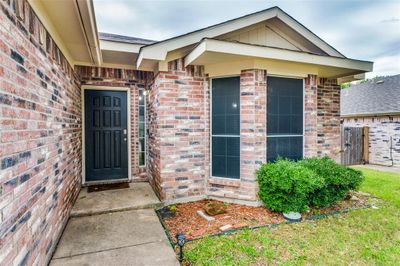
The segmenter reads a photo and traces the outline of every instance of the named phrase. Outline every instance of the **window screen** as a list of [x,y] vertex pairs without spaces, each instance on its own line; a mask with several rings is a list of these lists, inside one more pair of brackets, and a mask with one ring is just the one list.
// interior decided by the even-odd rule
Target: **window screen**
[[240,77],[233,77],[231,78],[225,78],[213,79],[212,84],[212,176],[219,177],[236,178],[240,177]]
[[139,93],[139,155],[138,153],[139,159],[139,166],[141,166],[145,165],[145,156],[146,152],[145,148],[146,144],[145,137],[145,97],[144,90],[140,88]]
[[296,160],[301,158],[303,153],[303,80],[299,79],[268,77],[267,102],[267,161],[274,161],[278,156],[290,159]]

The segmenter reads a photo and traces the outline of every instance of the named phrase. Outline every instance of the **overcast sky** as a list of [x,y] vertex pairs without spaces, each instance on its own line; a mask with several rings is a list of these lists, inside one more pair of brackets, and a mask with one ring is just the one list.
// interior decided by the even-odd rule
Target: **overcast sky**
[[99,31],[155,40],[162,40],[254,12],[274,6],[278,6],[346,56],[352,58],[374,61],[374,72],[366,76],[400,74],[400,1],[338,0],[311,0],[307,1],[283,0],[276,1],[262,0],[174,0],[94,0],[96,16]]

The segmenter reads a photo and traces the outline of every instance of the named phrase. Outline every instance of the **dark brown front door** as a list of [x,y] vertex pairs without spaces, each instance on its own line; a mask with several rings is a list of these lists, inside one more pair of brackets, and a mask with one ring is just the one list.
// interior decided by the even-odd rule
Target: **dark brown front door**
[[127,93],[118,91],[90,90],[85,90],[85,141],[86,181],[102,181],[128,178],[127,125]]

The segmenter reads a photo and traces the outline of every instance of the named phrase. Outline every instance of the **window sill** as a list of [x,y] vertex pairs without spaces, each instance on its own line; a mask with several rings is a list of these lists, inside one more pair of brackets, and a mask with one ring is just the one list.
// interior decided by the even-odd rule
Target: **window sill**
[[226,186],[233,187],[240,187],[241,182],[240,179],[225,178],[219,177],[210,177],[210,178],[208,181],[209,184],[213,184]]

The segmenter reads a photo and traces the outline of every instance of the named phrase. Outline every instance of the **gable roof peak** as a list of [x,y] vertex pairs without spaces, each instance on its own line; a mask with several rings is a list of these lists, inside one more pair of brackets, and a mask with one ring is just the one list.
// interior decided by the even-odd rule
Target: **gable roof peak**
[[268,20],[273,18],[277,18],[287,25],[327,54],[327,55],[345,58],[346,57],[291,16],[289,15],[277,6],[274,6],[269,8],[229,20],[200,29],[184,34],[161,41],[150,44],[140,48],[140,52],[137,61],[137,67],[140,66],[143,59],[158,60],[165,60],[166,56],[168,52],[174,50],[197,43],[204,38],[212,38],[231,32]]

